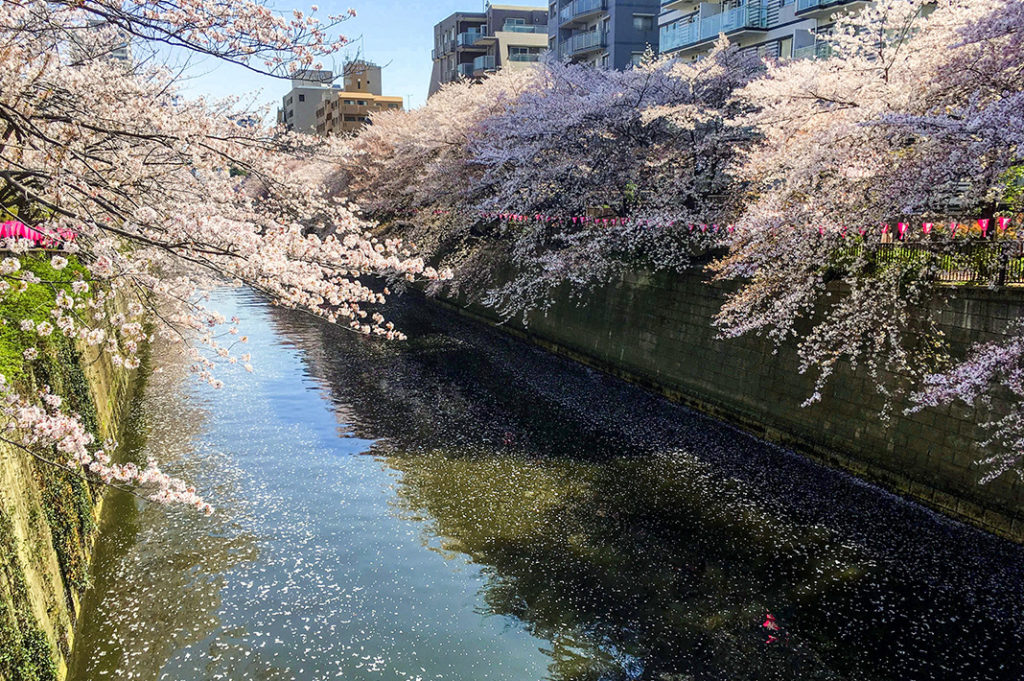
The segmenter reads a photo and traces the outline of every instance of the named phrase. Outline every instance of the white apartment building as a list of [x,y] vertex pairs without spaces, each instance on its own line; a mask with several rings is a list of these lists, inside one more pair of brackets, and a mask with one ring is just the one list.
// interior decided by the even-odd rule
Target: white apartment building
[[720,33],[724,33],[734,45],[758,51],[761,56],[787,59],[812,57],[828,51],[827,36],[836,14],[860,9],[869,4],[868,0],[725,0],[721,2],[701,2],[697,0],[663,0],[659,21],[661,54],[673,55],[681,59],[695,60],[709,52]]
[[277,120],[279,124],[285,126],[287,130],[310,134],[315,134],[317,125],[316,112],[321,106],[326,96],[335,90],[341,90],[341,85],[333,86],[334,72],[327,70],[299,70],[291,80],[291,89],[282,99],[282,105],[278,110]]

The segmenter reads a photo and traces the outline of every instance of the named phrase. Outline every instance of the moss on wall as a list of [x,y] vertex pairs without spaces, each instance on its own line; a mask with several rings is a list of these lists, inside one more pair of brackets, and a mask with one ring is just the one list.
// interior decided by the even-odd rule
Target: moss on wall
[[45,632],[40,626],[32,611],[30,596],[24,569],[21,562],[13,522],[6,508],[0,506],[0,592],[0,678],[16,681],[57,681],[58,670],[50,643]]
[[[97,529],[100,490],[71,473],[31,458],[14,447],[0,444],[0,560],[3,570],[0,580],[0,681],[60,679],[65,675],[82,593],[89,587],[89,560]],[[32,394],[46,386],[64,399],[63,409],[77,413],[91,433],[100,441],[116,437],[131,390],[131,374],[115,367],[94,349],[82,349],[61,334],[54,333],[44,339],[19,328],[22,319],[47,320],[59,290],[69,288],[69,284],[52,285],[43,283],[5,292],[0,301],[0,372],[24,394]],[[58,273],[51,268],[48,256],[24,256],[21,266],[45,280],[70,280],[85,269],[72,259],[67,269]],[[31,346],[39,349],[39,358],[27,362],[22,352]],[[57,451],[50,451],[48,457],[59,460]]]

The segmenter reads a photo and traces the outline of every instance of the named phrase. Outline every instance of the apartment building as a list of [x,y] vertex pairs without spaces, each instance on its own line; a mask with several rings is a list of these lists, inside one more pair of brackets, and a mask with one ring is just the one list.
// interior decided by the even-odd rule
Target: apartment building
[[661,8],[661,0],[551,0],[548,19],[549,35],[549,48],[560,56],[578,62],[606,68],[625,69],[639,62],[648,47],[658,50],[658,19]]
[[428,95],[433,95],[443,85],[460,79],[477,78],[500,68],[520,68],[538,60],[548,45],[548,10],[542,7],[488,4],[484,12],[456,12],[434,26],[433,68]]
[[355,61],[346,65],[342,89],[333,88],[323,98],[321,104],[315,111],[316,122],[315,129],[317,135],[335,135],[355,133],[370,121],[370,116],[376,111],[403,109],[403,98],[396,96],[383,96],[382,91],[382,68],[378,65],[364,61]]
[[826,38],[837,13],[858,10],[870,3],[866,0],[727,0],[717,3],[694,0],[664,0],[659,21],[661,53],[694,61],[709,52],[720,33],[724,33],[732,43],[758,52],[762,56],[787,59],[811,57],[828,51]]
[[283,125],[287,130],[309,134],[316,133],[316,112],[320,108],[325,97],[335,89],[332,85],[335,76],[331,70],[301,70],[296,72],[291,80],[291,90],[282,97],[282,105],[279,109],[277,119],[279,125]]
[[105,60],[129,68],[133,66],[133,59],[130,34],[111,23],[97,19],[90,19],[81,29],[69,31],[70,55],[73,63],[83,63],[96,60]]

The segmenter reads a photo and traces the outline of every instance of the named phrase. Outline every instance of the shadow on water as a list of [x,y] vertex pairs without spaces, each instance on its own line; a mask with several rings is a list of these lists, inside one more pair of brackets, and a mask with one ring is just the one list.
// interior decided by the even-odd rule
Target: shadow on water
[[[370,451],[401,475],[395,502],[397,514],[426,521],[422,543],[448,557],[467,556],[485,571],[481,615],[501,615],[546,641],[550,678],[562,681],[729,679],[976,679],[1017,681],[1024,677],[1024,550],[762,442],[636,388],[548,354],[407,296],[398,302],[392,317],[412,338],[402,345],[384,345],[278,310],[272,317],[277,332],[297,346],[311,373],[327,386],[341,425],[376,443]],[[761,624],[769,610],[782,626],[773,643]]]

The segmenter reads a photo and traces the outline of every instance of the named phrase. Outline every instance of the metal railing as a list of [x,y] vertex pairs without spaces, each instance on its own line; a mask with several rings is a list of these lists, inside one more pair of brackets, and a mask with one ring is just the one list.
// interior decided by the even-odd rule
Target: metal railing
[[466,77],[470,77],[473,75],[474,67],[472,63],[460,63],[457,68],[457,73],[461,76]]
[[575,34],[562,43],[562,54],[576,54],[606,46],[606,32],[594,30],[588,32]]
[[762,0],[749,0],[744,4],[725,11],[709,15],[695,14],[683,18],[672,24],[662,27],[660,38],[660,50],[664,52],[715,39],[721,33],[729,33],[743,29],[766,29],[768,25],[767,3]]
[[511,62],[539,62],[541,55],[538,53],[514,53],[509,55],[508,60]]
[[867,257],[868,262],[878,267],[898,265],[919,268],[922,275],[940,283],[1005,285],[1024,284],[1024,241],[965,241],[960,242],[934,243],[913,243],[903,242],[858,244],[839,252],[841,258]]
[[494,70],[496,67],[496,61],[494,55],[484,55],[474,59],[473,64],[473,68],[474,72],[489,70]]
[[541,25],[509,24],[505,24],[500,30],[502,32],[525,33],[547,33],[547,25]]
[[469,31],[458,34],[457,40],[457,44],[462,47],[466,47],[473,46],[485,32],[483,31]]
[[666,26],[662,27],[659,40],[660,50],[665,52],[699,42],[700,28],[700,23],[695,16],[689,20],[682,20]]
[[607,0],[575,0],[571,4],[563,8],[559,14],[560,23],[564,23],[572,20],[578,17],[607,9]]

